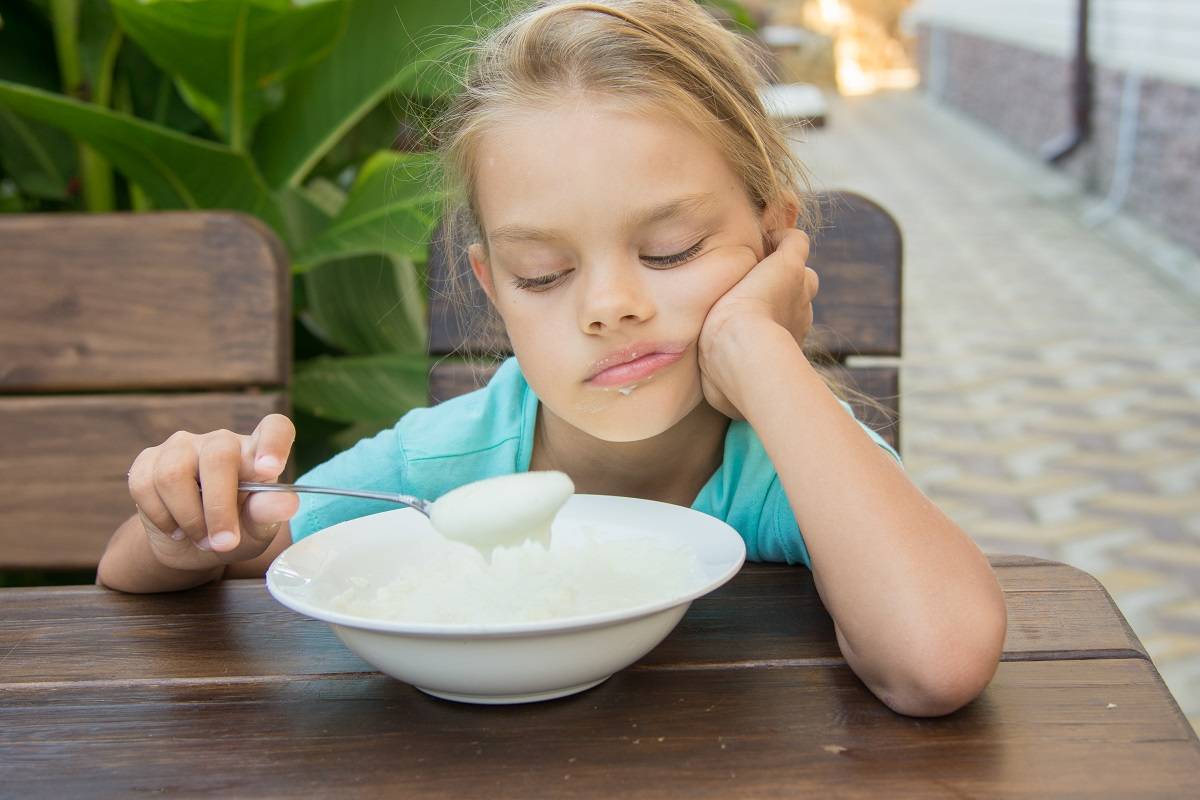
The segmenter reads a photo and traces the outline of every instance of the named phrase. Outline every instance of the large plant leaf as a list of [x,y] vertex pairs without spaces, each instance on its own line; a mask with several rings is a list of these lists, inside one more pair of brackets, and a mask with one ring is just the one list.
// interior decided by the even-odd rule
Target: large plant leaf
[[[0,107],[0,165],[26,195],[47,199],[66,200],[69,180],[77,169],[76,146],[69,136],[53,127],[22,118]],[[7,80],[55,92],[60,83],[53,36],[45,20],[22,4],[15,4],[10,8],[6,7],[0,31],[0,79]]]
[[14,180],[21,191],[28,195],[45,199],[67,200],[69,180],[76,167],[76,149],[71,139],[59,131],[44,125],[38,125],[20,117],[4,108],[0,108],[0,168]]
[[[275,194],[283,222],[283,228],[280,232],[291,254],[300,252],[319,236],[336,214],[340,203],[344,203],[344,194],[335,186],[323,187],[284,187]],[[329,197],[330,191],[337,193],[340,197]]]
[[98,93],[106,103],[112,79],[112,65],[116,55],[116,48],[120,46],[121,33],[113,16],[108,0],[82,0],[79,5],[78,36],[77,46],[81,77],[85,82],[90,96],[85,98],[96,102]]
[[427,343],[424,293],[412,260],[401,256],[369,255],[343,260],[327,262],[304,274],[305,295],[308,299],[308,314],[315,329],[330,343],[347,352],[358,354],[403,353],[418,355],[426,353]]
[[33,119],[60,127],[89,144],[152,197],[158,208],[224,208],[245,211],[260,217],[278,231],[281,227],[281,219],[272,197],[248,157],[220,144],[190,137],[127,115],[117,113],[65,97],[0,80],[0,105]]
[[238,150],[248,144],[250,131],[267,107],[271,92],[278,94],[282,78],[325,57],[344,28],[347,0],[310,0],[300,3],[293,0],[111,0],[123,30],[141,46],[155,63],[178,78],[184,98]]
[[416,261],[424,261],[427,254],[428,240],[441,211],[442,194],[434,156],[380,151],[364,165],[341,211],[317,238],[294,257],[294,270],[305,271],[324,261],[371,253],[386,253],[405,256]]
[[296,407],[321,418],[344,422],[393,422],[408,411],[428,404],[428,373],[430,366],[428,355],[383,355],[337,357],[323,356],[297,364],[292,383],[292,401]]
[[267,181],[272,186],[301,183],[312,168],[337,141],[392,91],[436,80],[444,86],[445,58],[474,36],[474,28],[463,27],[470,18],[473,0],[355,0],[350,10],[346,31],[326,60],[298,73],[289,83],[286,99],[278,110],[264,117],[255,135],[253,151]]
[[120,78],[128,87],[131,111],[135,116],[162,125],[175,131],[195,135],[201,138],[216,138],[211,128],[183,99],[172,75],[154,64],[134,41],[125,39],[116,65]]

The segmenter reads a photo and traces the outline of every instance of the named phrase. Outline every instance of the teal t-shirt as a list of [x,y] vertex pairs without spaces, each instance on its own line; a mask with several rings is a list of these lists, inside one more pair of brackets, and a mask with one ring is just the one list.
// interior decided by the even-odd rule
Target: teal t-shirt
[[[522,374],[514,356],[501,364],[486,387],[432,406],[409,411],[394,426],[360,442],[306,473],[296,483],[363,489],[435,498],[467,482],[529,470],[539,401]],[[778,476],[754,430],[746,421],[732,421],[726,431],[723,461],[698,494],[691,507],[727,522],[745,539],[748,560],[811,564],[808,552]],[[396,508],[389,503],[334,496],[301,494],[299,510],[291,522],[293,541],[345,520]],[[869,436],[900,462],[898,454],[876,433],[859,421]],[[850,405],[841,403],[853,417]]]

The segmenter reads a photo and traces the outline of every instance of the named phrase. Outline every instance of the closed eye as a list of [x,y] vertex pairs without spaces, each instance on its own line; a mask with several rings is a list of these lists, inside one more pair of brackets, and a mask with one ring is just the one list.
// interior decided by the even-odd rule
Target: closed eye
[[643,256],[642,260],[658,265],[669,266],[685,262],[696,256],[701,250],[705,240],[701,239],[686,250],[679,253],[663,256]]
[[[666,256],[642,256],[642,260],[658,267],[666,267],[678,265],[694,258],[702,249],[705,240],[702,239],[684,251]],[[513,285],[520,289],[535,291],[544,289],[552,285],[569,272],[569,270],[530,278],[514,276],[512,280]]]

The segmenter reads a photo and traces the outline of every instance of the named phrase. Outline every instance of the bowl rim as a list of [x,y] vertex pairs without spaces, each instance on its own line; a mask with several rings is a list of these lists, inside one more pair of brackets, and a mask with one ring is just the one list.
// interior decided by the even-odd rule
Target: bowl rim
[[[312,537],[325,534],[343,523],[339,523],[317,531],[290,545],[272,561],[265,574],[267,591],[281,604],[308,617],[343,627],[424,638],[510,638],[534,634],[550,634],[571,632],[623,623],[662,612],[693,601],[720,587],[740,571],[746,560],[745,542],[733,527],[723,520],[692,508],[654,500],[606,495],[577,494],[572,497],[617,499],[668,506],[673,510],[702,515],[710,524],[715,523],[731,534],[738,547],[738,555],[721,574],[688,592],[665,600],[604,612],[545,620],[508,623],[448,623],[408,622],[367,617],[329,610],[291,595],[275,582],[276,573],[288,551]],[[359,517],[354,519],[406,511],[419,515],[414,509],[394,509]]]

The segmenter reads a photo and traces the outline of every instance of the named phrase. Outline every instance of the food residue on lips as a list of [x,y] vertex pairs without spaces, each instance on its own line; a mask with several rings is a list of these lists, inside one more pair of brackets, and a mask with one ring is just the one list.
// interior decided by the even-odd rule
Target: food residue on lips
[[651,538],[615,538],[600,536],[593,526],[580,525],[578,541],[548,549],[528,540],[514,547],[497,547],[489,563],[477,550],[428,532],[396,568],[393,579],[384,585],[373,585],[364,578],[350,578],[351,586],[332,599],[332,608],[345,613],[392,621],[446,624],[505,624],[565,618],[618,610],[671,599],[687,591],[701,571],[698,559],[690,548],[662,543]]

